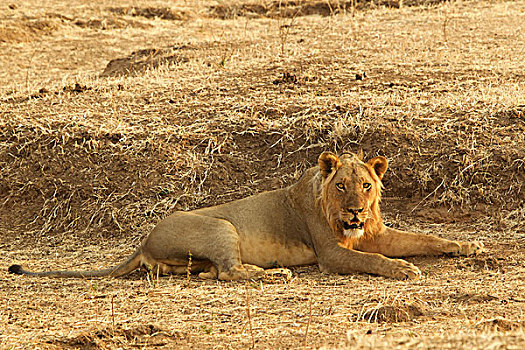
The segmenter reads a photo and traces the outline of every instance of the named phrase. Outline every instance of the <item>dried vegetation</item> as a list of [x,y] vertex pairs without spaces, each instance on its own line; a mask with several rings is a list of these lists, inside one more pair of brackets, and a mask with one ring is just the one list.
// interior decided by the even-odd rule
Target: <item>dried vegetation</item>
[[296,268],[293,280],[249,284],[249,300],[241,283],[199,282],[185,276],[158,279],[139,273],[128,279],[85,281],[32,280],[10,276],[0,281],[0,348],[235,347],[261,347],[336,346],[356,348],[439,348],[518,348],[525,343],[523,332],[525,180],[524,1],[406,1],[402,2],[354,1],[153,1],[93,1],[21,1],[0,5],[0,175],[0,243],[2,267],[18,261],[35,268],[104,267],[123,259],[159,219],[172,212],[216,204],[292,183],[325,150],[364,149],[366,155],[385,154],[392,164],[385,183],[384,215],[392,225],[454,238],[484,240],[490,249],[486,256],[457,259],[429,258],[412,259],[426,274],[422,281],[407,284],[374,277],[321,275],[316,267]]

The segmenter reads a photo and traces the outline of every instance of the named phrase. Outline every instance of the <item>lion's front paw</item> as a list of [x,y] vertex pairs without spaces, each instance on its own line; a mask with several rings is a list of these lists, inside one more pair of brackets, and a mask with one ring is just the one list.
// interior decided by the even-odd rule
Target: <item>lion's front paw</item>
[[460,247],[459,251],[454,255],[459,255],[466,256],[473,255],[484,252],[485,251],[483,243],[479,242],[458,242],[460,246]]
[[391,259],[391,270],[388,276],[393,278],[406,280],[405,279],[415,280],[421,278],[421,272],[418,267],[404,260],[400,259]]

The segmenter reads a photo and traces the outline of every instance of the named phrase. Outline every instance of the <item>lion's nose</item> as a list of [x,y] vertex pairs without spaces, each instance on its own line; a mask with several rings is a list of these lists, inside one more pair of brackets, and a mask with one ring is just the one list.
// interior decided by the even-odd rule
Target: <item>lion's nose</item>
[[346,211],[354,215],[355,216],[356,216],[360,213],[363,212],[364,208],[346,208]]

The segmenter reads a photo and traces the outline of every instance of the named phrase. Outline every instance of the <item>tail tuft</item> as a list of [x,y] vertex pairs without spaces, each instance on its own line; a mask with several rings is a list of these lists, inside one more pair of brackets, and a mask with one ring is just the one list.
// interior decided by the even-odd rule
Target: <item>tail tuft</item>
[[23,269],[21,265],[18,265],[14,264],[16,265],[12,265],[8,268],[8,272],[13,274],[22,275],[23,273]]

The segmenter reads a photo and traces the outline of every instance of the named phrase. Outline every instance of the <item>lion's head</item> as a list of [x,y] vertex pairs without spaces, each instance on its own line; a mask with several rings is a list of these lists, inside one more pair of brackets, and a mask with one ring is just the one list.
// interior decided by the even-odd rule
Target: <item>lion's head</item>
[[324,214],[330,226],[339,239],[342,245],[351,248],[361,239],[372,236],[380,231],[383,227],[379,206],[382,186],[381,180],[388,166],[386,158],[379,156],[371,159],[366,163],[362,161],[361,157],[351,153],[344,153],[339,157],[330,152],[323,152],[319,158],[319,166],[322,183],[320,196],[319,200]]

